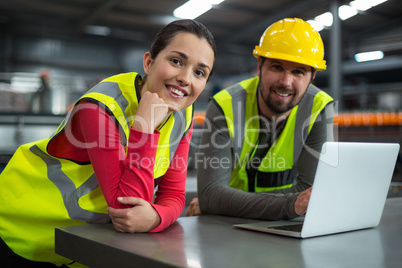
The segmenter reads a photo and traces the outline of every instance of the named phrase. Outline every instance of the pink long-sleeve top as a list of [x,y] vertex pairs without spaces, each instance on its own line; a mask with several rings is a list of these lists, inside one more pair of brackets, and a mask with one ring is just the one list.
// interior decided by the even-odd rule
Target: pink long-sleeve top
[[[117,201],[117,197],[126,196],[139,197],[149,202],[159,214],[161,221],[159,225],[150,232],[159,232],[172,224],[182,213],[185,203],[185,186],[189,147],[192,134],[192,126],[185,137],[181,140],[167,171],[161,179],[154,180],[154,165],[158,141],[160,134],[157,130],[152,134],[144,133],[130,128],[129,141],[126,155],[125,146],[121,144],[122,138],[117,125],[108,112],[96,104],[88,101],[81,101],[75,108],[70,121],[63,132],[52,140],[48,147],[48,151],[52,156],[73,160],[79,163],[91,163],[103,194],[108,205],[115,208],[123,208],[127,207]],[[155,183],[158,184],[155,200],[153,202]]]

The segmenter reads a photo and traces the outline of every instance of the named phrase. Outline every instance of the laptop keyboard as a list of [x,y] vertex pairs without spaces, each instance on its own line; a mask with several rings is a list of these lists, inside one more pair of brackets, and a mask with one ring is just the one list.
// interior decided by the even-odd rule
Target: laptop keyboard
[[303,224],[294,224],[290,225],[276,226],[268,227],[268,229],[272,229],[283,230],[290,231],[301,232],[302,230],[302,228]]

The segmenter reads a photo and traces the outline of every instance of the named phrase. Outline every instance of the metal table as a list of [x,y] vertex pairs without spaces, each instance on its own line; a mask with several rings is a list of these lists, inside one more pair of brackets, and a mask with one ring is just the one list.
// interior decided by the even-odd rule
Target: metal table
[[73,226],[56,229],[56,253],[92,267],[197,267],[218,268],[254,267],[402,267],[402,198],[391,198],[387,200],[380,225],[376,228],[305,239],[300,239],[280,236],[233,228],[231,224],[250,222],[254,220],[219,216],[205,215],[197,217],[181,217],[172,226],[160,233],[140,233],[132,234],[116,232],[111,224]]

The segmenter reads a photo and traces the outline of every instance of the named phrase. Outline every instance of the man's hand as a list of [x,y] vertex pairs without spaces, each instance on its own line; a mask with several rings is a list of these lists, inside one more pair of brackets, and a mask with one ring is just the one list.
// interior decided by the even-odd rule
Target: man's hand
[[312,187],[310,187],[310,188],[300,193],[297,198],[294,205],[295,212],[300,216],[304,215],[306,213],[309,201],[311,195]]
[[160,224],[160,216],[150,203],[140,198],[134,197],[119,197],[118,200],[120,203],[133,206],[132,208],[116,209],[108,206],[108,213],[112,220],[115,229],[120,232],[126,232],[130,233],[139,232],[146,232],[152,230]]
[[197,216],[201,215],[200,209],[199,206],[199,202],[198,198],[193,198],[186,212],[186,216]]

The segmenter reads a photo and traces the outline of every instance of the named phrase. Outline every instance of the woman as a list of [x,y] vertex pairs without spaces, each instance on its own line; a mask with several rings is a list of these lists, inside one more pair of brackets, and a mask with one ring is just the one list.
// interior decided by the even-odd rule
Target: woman
[[[178,20],[164,27],[155,38],[150,51],[144,54],[143,61],[145,77],[141,78],[137,73],[126,73],[107,78],[83,95],[52,137],[20,146],[0,177],[0,230],[1,256],[6,255],[7,268],[21,265],[25,267],[69,264],[71,261],[54,253],[54,228],[88,223],[103,223],[112,221],[116,230],[123,232],[156,232],[164,230],[179,217],[184,207],[185,185],[189,144],[192,132],[193,103],[203,90],[212,71],[216,51],[214,39],[204,25],[192,20]],[[156,198],[153,202],[154,189],[157,185]]]

